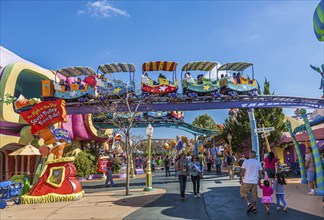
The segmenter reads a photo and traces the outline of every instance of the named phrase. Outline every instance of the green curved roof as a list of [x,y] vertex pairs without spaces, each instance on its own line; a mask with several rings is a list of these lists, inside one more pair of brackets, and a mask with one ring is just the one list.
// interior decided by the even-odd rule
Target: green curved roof
[[92,68],[88,67],[67,67],[69,68],[65,68],[57,70],[57,72],[66,77],[73,77],[87,75],[94,75],[96,74],[94,70]]
[[228,63],[221,66],[218,70],[227,70],[238,71],[242,71],[253,65],[252,63],[240,62],[231,62],[233,63]]
[[98,67],[99,70],[104,74],[109,74],[117,72],[135,72],[136,69],[134,64],[128,63],[112,63],[110,64],[103,64]]
[[217,62],[200,61],[195,61],[197,62],[190,62],[186,64],[182,67],[182,71],[198,70],[203,71],[209,71],[213,69],[217,64]]

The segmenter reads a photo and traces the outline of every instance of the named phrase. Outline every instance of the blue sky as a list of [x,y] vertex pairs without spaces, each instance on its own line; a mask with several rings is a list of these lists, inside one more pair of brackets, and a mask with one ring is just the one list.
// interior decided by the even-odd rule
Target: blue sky
[[[98,65],[105,63],[122,62],[134,63],[137,68],[137,80],[141,72],[141,64],[146,61],[163,60],[178,61],[178,79],[181,66],[190,61],[217,61],[221,63],[236,61],[246,61],[254,63],[255,77],[262,85],[265,77],[271,82],[271,90],[278,95],[285,95],[309,97],[320,97],[320,75],[310,68],[309,63],[318,66],[324,63],[323,51],[324,45],[315,38],[312,21],[313,13],[319,1],[179,1],[13,1],[1,1],[1,11],[0,44],[18,55],[39,65],[54,70],[70,66],[89,66],[96,70]],[[177,134],[191,136],[188,133],[176,130],[158,128],[155,133],[155,137],[173,137]],[[222,123],[227,115],[227,110],[205,111],[210,114],[217,123]],[[185,121],[191,123],[195,117],[205,112],[186,112]],[[145,134],[143,129],[136,129],[135,133]],[[285,111],[291,114],[292,110]]]

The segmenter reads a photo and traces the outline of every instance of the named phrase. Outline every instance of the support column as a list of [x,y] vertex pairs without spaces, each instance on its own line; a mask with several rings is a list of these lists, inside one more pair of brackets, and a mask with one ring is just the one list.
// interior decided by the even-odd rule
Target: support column
[[256,152],[256,158],[259,162],[260,161],[259,148],[259,143],[258,136],[255,130],[257,129],[256,122],[254,114],[254,110],[253,108],[249,108],[248,111],[248,113],[250,121],[251,134],[252,146],[252,150]]
[[288,129],[293,141],[296,151],[298,158],[300,168],[301,176],[301,183],[306,184],[308,183],[306,175],[305,165],[304,162],[304,158],[302,154],[301,153],[299,144],[297,140],[296,139],[295,135],[292,130],[291,125],[292,124],[288,121],[286,121],[285,124],[286,128]]
[[316,195],[324,196],[324,180],[322,164],[320,155],[318,147],[316,143],[316,138],[315,140],[314,134],[312,130],[306,114],[306,110],[305,109],[301,109],[300,112],[303,119],[305,123],[306,128],[310,141],[314,158],[315,163],[316,173],[317,186]]
[[197,156],[199,154],[198,149],[199,144],[197,140],[197,136],[195,133],[194,138],[194,154]]

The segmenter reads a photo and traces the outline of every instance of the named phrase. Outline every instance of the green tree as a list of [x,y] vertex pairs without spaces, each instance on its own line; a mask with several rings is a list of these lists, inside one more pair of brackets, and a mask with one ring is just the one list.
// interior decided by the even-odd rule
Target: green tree
[[217,124],[216,123],[213,119],[209,114],[202,114],[204,115],[197,116],[194,120],[192,124],[194,126],[202,128],[211,129],[215,129],[217,128]]
[[[251,132],[249,118],[247,109],[239,109],[235,114],[229,117],[225,120],[223,137],[226,141],[228,133],[231,133],[233,137],[232,141],[233,151],[241,151],[244,146],[251,146]],[[263,127],[274,127],[275,131],[270,132],[270,136],[268,138],[269,142],[275,145],[279,143],[282,133],[285,128],[283,120],[284,116],[281,108],[262,108],[260,109],[255,109],[255,115],[257,126],[258,128]],[[259,95],[273,95],[274,93],[271,94],[270,89],[270,83],[266,78],[265,80],[262,93],[259,85],[258,91]],[[264,139],[261,139],[261,133],[259,139],[261,145],[265,146],[265,142]]]

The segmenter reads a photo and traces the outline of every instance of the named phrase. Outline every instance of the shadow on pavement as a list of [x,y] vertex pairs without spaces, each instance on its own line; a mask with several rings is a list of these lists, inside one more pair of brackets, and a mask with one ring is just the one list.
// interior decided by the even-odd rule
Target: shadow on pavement
[[254,214],[246,214],[246,205],[244,201],[240,198],[239,191],[240,190],[239,186],[233,186],[231,187],[212,187],[205,189],[205,193],[203,194],[206,206],[206,209],[210,219],[233,219],[237,220],[252,219],[274,219],[278,220],[285,219],[292,219],[296,220],[313,219],[311,220],[322,219],[320,217],[301,212],[297,210],[292,209],[288,209],[288,213],[284,213],[281,209],[281,211],[276,211],[276,204],[273,203],[271,206],[271,214],[267,215],[264,207],[261,203],[261,201],[259,198],[257,204],[257,209],[258,213]]
[[[123,219],[166,219],[170,218],[199,219],[209,219],[205,212],[203,203],[204,203],[202,198],[194,198],[193,195],[187,194],[185,200],[183,201],[180,200],[179,194],[170,194],[166,194],[139,210],[131,214]],[[127,199],[127,203],[121,200],[115,202],[116,205],[127,205],[136,204],[136,200],[145,199],[140,197],[135,197],[130,199]]]

